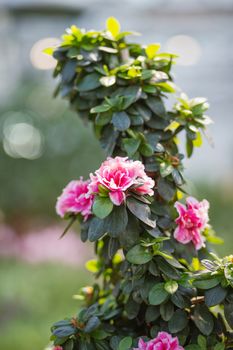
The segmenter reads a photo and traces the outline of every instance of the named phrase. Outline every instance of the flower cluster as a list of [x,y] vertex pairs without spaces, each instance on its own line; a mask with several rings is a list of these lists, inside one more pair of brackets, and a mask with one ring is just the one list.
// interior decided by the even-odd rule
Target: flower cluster
[[151,196],[154,194],[153,189],[154,185],[154,181],[146,175],[144,165],[139,161],[128,160],[128,157],[117,157],[113,158],[109,157],[106,161],[104,161],[99,169],[94,173],[96,175],[90,174],[91,182],[89,186],[91,193],[98,193],[101,187],[102,186],[107,192],[113,204],[118,206],[122,204],[125,200],[127,194],[129,190],[139,195],[147,195]]
[[90,194],[88,187],[90,181],[84,181],[81,177],[80,180],[72,181],[64,188],[62,193],[60,197],[58,197],[56,205],[56,210],[57,214],[63,217],[67,214],[76,214],[80,213],[86,221],[90,215],[93,202],[94,196]]
[[197,250],[204,246],[204,238],[201,233],[207,226],[209,219],[208,214],[209,206],[209,202],[206,200],[199,202],[193,197],[188,197],[186,201],[186,206],[178,202],[175,203],[175,207],[177,210],[179,215],[175,222],[176,222],[177,226],[175,230],[174,235],[175,239],[181,243],[186,244],[192,242]]
[[173,338],[169,333],[165,332],[159,332],[156,338],[153,339],[148,341],[149,342],[144,342],[143,339],[140,339],[138,344],[138,348],[133,349],[135,350],[183,350],[183,347],[179,345],[178,338],[176,337]]
[[60,197],[58,197],[56,208],[57,214],[63,217],[67,214],[76,214],[80,213],[86,221],[91,214],[94,197],[94,195],[98,195],[100,191],[110,198],[113,204],[119,206],[125,201],[127,195],[130,195],[129,191],[139,195],[147,195],[152,196],[153,194],[154,181],[146,175],[144,165],[139,161],[134,161],[130,160],[126,157],[118,157],[114,158],[109,158],[103,162],[99,169],[94,174],[90,174],[90,180],[84,181],[82,179],[70,182],[64,189]]

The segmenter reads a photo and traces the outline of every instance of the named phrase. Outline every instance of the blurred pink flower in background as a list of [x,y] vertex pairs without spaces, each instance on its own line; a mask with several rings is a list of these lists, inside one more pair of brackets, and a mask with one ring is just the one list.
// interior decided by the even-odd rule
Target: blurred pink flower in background
[[131,190],[140,195],[153,195],[154,180],[146,175],[144,165],[140,161],[136,161],[130,160],[126,157],[117,157],[113,158],[109,157],[106,161],[104,161],[100,167],[94,174],[96,175],[90,174],[91,182],[89,186],[90,193],[94,193],[99,192],[99,185],[102,185],[109,192],[109,196],[111,200],[114,204],[118,206],[122,204],[126,197],[126,191],[130,189]]
[[86,244],[82,243],[78,235],[74,231],[70,230],[68,234],[62,239],[58,239],[63,231],[63,227],[59,226],[51,226],[28,232],[23,235],[17,235],[12,229],[5,225],[0,225],[0,257],[7,258],[14,258],[31,263],[56,262],[62,262],[66,264],[73,265],[82,264],[87,258],[92,256],[90,252],[89,248]]
[[179,345],[178,338],[176,337],[173,338],[169,333],[165,332],[159,332],[156,338],[152,339],[145,343],[143,339],[140,339],[138,344],[138,348],[133,349],[135,350],[183,350],[183,347]]
[[83,181],[81,177],[80,180],[76,180],[69,182],[63,190],[62,194],[58,197],[56,205],[56,210],[57,214],[63,217],[67,214],[71,213],[76,214],[80,213],[86,221],[91,214],[91,209],[93,202],[93,196],[88,191],[88,187],[89,181]]
[[179,216],[175,221],[178,226],[177,227],[174,232],[174,238],[181,243],[186,244],[192,241],[194,245],[197,250],[204,246],[204,238],[201,234],[202,232],[207,226],[209,219],[208,213],[209,207],[209,202],[206,200],[199,202],[193,197],[188,197],[186,201],[186,206],[177,201],[175,204],[175,208],[177,209]]

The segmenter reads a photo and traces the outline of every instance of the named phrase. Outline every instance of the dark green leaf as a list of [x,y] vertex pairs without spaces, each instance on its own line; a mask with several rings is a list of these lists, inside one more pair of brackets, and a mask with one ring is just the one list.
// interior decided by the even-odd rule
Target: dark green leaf
[[80,92],[84,92],[93,90],[100,86],[101,86],[100,79],[99,81],[100,75],[96,73],[92,73],[85,76],[85,77],[78,82],[77,86],[77,90]]
[[169,321],[173,315],[174,313],[174,305],[169,301],[166,303],[164,303],[160,305],[160,312],[161,316],[164,321]]
[[89,333],[93,331],[100,325],[100,321],[98,317],[94,316],[90,318],[87,323],[83,330],[85,333]]
[[194,286],[200,289],[209,289],[214,287],[218,285],[219,284],[219,280],[216,276],[216,278],[212,278],[204,280],[205,279],[201,280],[197,280],[193,282],[193,286]]
[[197,305],[194,310],[193,319],[194,322],[198,329],[205,335],[210,335],[213,329],[214,325],[213,317],[208,308],[204,305]]
[[147,248],[141,246],[141,245],[137,245],[135,246],[129,250],[126,256],[126,258],[130,263],[135,264],[144,264],[148,262],[153,259],[153,254],[147,250]]
[[224,314],[227,321],[230,327],[233,328],[233,303],[226,303],[224,306]]
[[181,331],[185,328],[188,323],[188,317],[187,313],[183,310],[176,310],[171,319],[169,320],[168,327],[170,332],[172,333],[176,333]]
[[159,318],[160,314],[160,310],[158,306],[148,306],[146,311],[145,318],[146,322],[150,323],[150,322],[154,321]]
[[153,286],[149,293],[149,301],[151,305],[159,305],[165,301],[168,297],[169,295],[165,289],[164,288],[164,283],[157,283],[159,284],[155,284],[154,288]]
[[114,207],[110,215],[107,216],[104,220],[104,226],[105,232],[108,232],[112,237],[116,237],[121,233],[125,231],[128,222],[128,218],[127,211],[125,205],[120,205],[122,206],[114,206]]
[[103,236],[106,232],[104,225],[104,220],[102,220],[98,218],[92,218],[91,221],[88,232],[88,239],[92,242],[96,241],[97,240]]
[[149,206],[143,203],[138,201],[131,197],[130,196],[127,200],[127,206],[130,211],[140,220],[149,226],[153,228],[155,227],[155,221],[151,220],[149,217],[151,213],[150,214],[150,210]]
[[166,111],[163,103],[160,97],[151,97],[150,95],[146,101],[147,106],[158,116],[164,118],[166,115]]
[[172,200],[175,194],[176,190],[175,186],[170,182],[163,178],[159,178],[158,185],[158,192],[160,196],[168,202]]
[[120,131],[124,131],[128,129],[130,126],[130,119],[127,113],[123,111],[121,112],[117,112],[113,113],[112,122],[116,129]]
[[205,304],[209,307],[221,304],[227,295],[227,289],[222,288],[220,285],[217,285],[216,287],[209,289],[205,291]]

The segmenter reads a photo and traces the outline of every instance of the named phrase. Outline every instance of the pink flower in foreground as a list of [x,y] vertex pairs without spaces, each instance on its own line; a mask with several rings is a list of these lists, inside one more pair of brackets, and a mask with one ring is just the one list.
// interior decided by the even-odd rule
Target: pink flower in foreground
[[62,350],[64,349],[60,346],[56,346],[51,350]]
[[143,339],[140,339],[138,344],[138,348],[133,349],[135,350],[183,350],[183,347],[179,345],[178,338],[176,337],[173,338],[169,333],[165,332],[159,332],[157,337],[144,343]]
[[194,245],[197,250],[201,248],[204,244],[204,238],[201,233],[207,225],[209,220],[208,214],[209,206],[209,202],[206,200],[199,202],[194,198],[190,197],[186,201],[186,206],[178,202],[175,203],[175,207],[179,213],[179,217],[176,220],[177,227],[174,233],[174,236],[176,240],[184,244],[186,244],[192,241]]
[[90,181],[83,181],[81,177],[80,180],[72,181],[64,188],[62,193],[60,197],[58,197],[56,205],[56,210],[57,214],[63,217],[68,213],[68,214],[72,213],[75,214],[81,213],[85,221],[90,215],[94,196],[89,193],[88,186]]
[[99,185],[101,185],[109,192],[109,196],[114,205],[120,206],[126,197],[126,191],[130,189],[139,195],[146,195],[152,196],[154,192],[153,190],[154,182],[151,178],[146,175],[144,165],[140,161],[136,161],[130,160],[126,157],[117,157],[113,158],[109,157],[106,161],[104,161],[99,169],[94,173],[96,175],[90,174],[91,182],[89,188],[91,193],[99,193]]

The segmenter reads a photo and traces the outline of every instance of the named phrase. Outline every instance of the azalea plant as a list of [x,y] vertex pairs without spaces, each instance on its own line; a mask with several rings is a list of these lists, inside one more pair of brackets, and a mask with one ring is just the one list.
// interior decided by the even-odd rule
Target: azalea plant
[[[184,191],[185,181],[182,174],[184,156],[178,149],[179,134],[185,133],[187,157],[191,156],[195,147],[200,147],[206,127],[212,120],[206,115],[208,104],[205,98],[189,98],[183,94],[179,96],[170,71],[178,56],[160,51],[160,45],[156,43],[145,46],[126,41],[126,37],[134,33],[121,31],[117,19],[109,18],[103,31],[86,31],[73,26],[66,31],[59,46],[45,51],[58,60],[54,74],[60,80],[55,93],[68,100],[72,109],[85,121],[91,123],[95,134],[106,153],[106,160],[85,181],[81,178],[71,181],[64,189],[57,201],[56,210],[61,217],[69,221],[63,236],[75,221],[79,222],[82,242],[94,241],[96,259],[88,261],[85,267],[96,276],[96,282],[91,286],[84,287],[76,297],[83,302],[83,307],[73,316],[54,323],[51,338],[55,350],[176,350],[233,349],[233,257],[218,258],[213,252],[212,243],[220,242],[210,225],[208,216],[209,204],[205,199],[197,200]],[[169,110],[166,101],[172,95],[176,100],[174,106]]]

